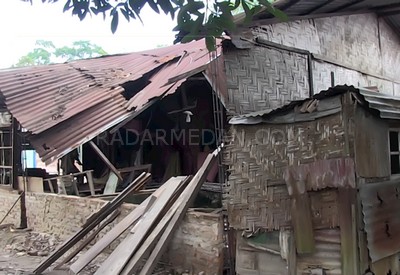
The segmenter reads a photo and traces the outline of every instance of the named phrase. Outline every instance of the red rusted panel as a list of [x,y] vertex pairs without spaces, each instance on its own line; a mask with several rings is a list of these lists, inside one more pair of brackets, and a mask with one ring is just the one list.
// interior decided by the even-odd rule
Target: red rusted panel
[[392,181],[375,183],[362,185],[360,189],[360,194],[362,205],[363,218],[367,235],[367,245],[372,262],[374,262],[397,253],[400,252],[400,225],[400,180],[394,180]]

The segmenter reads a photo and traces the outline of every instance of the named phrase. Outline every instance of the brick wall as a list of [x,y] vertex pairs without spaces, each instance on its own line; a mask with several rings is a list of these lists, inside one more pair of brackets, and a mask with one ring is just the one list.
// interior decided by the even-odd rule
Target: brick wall
[[[222,217],[217,214],[212,214],[192,211],[188,211],[185,218],[172,239],[169,249],[164,258],[176,270],[188,271],[194,275],[202,271],[206,274],[222,274],[223,254],[223,228]],[[88,216],[101,207],[106,202],[99,199],[91,199],[72,196],[65,196],[53,194],[35,193],[28,193],[26,197],[26,203],[28,222],[28,226],[37,232],[50,233],[58,236],[62,239],[65,239],[78,230]],[[4,217],[7,212],[18,197],[17,192],[0,189],[0,218]],[[100,238],[131,211],[135,208],[135,205],[129,204],[124,204],[120,207],[121,213],[113,223],[108,226],[101,232],[97,238]],[[10,213],[3,224],[12,223],[19,227],[20,215],[20,203],[18,202],[16,206]],[[126,235],[126,231],[121,237],[117,239],[105,253],[110,253]]]

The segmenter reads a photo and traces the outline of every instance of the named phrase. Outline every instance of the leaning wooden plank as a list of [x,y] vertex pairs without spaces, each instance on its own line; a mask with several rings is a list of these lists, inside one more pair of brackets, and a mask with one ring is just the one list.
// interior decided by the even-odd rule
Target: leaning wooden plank
[[143,173],[137,177],[133,182],[113,199],[101,207],[99,211],[98,211],[88,218],[84,226],[83,227],[87,224],[89,224],[105,211],[111,207],[116,204],[119,205],[123,202],[122,201],[126,198],[126,196],[135,191],[138,191],[143,188],[143,186],[147,183],[151,176],[149,173]]
[[[208,155],[202,166],[184,191],[178,199],[175,204],[178,208],[168,225],[162,234],[156,245],[152,251],[140,273],[140,275],[147,274],[145,275],[152,274],[154,269],[160,258],[165,251],[170,240],[174,232],[179,225],[191,203],[193,202],[201,188],[201,186],[204,182],[217,156],[221,149],[221,146],[212,153]],[[121,274],[130,274],[134,270],[130,268],[131,264],[127,264],[126,273]]]
[[114,199],[101,208],[96,214],[91,216],[78,232],[77,232],[67,240],[44,261],[32,272],[35,274],[40,274],[63,255],[93,229],[102,221],[121,205],[126,196],[138,188],[141,188],[150,178],[150,174],[147,174],[143,176],[139,176],[140,179],[138,181],[134,181],[122,192]]
[[[135,253],[133,257],[129,262],[132,266],[128,269],[134,269],[139,261],[143,255],[147,254],[149,250],[154,243],[155,239],[161,234],[163,230],[175,213],[181,203],[175,203],[180,196],[182,192],[186,187],[189,182],[191,182],[192,177],[190,176],[184,180],[183,185],[178,188],[177,192],[173,196],[171,206],[166,205],[167,212],[162,214],[162,219],[157,223],[156,227],[152,230],[151,234],[147,237],[145,242],[141,246],[137,252]],[[130,231],[132,232],[136,231],[138,227],[134,228]],[[119,274],[125,274],[124,271],[127,268],[125,267],[123,271]],[[135,259],[139,257],[139,259]],[[181,189],[183,190],[178,190]]]
[[112,253],[100,267],[95,274],[119,274],[131,256],[137,249],[150,229],[172,197],[176,190],[180,185],[182,181],[181,179],[172,178],[163,184],[166,185],[166,189],[160,196],[146,214],[141,221],[134,234],[129,234],[125,239]]
[[72,259],[84,248],[97,236],[100,231],[104,229],[104,227],[113,222],[120,213],[120,211],[119,210],[115,210],[105,221],[101,223],[97,229],[93,231],[90,235],[86,237],[80,245],[57,265],[55,269],[59,268],[60,267],[64,264],[68,262]]
[[110,172],[109,177],[106,183],[103,194],[111,194],[115,193],[117,188],[118,182],[118,178],[116,174],[112,172]]
[[87,265],[96,257],[117,238],[133,224],[142,216],[144,212],[154,201],[152,198],[156,198],[160,195],[163,190],[161,188],[149,197],[144,201],[129,214],[119,223],[115,226],[108,232],[105,235],[80,257],[70,266],[70,271],[75,274],[79,272]]
[[115,167],[108,159],[100,149],[93,141],[89,141],[90,146],[92,147],[97,154],[110,169],[114,174],[118,176],[118,178],[122,181],[123,179],[121,175],[117,169]]

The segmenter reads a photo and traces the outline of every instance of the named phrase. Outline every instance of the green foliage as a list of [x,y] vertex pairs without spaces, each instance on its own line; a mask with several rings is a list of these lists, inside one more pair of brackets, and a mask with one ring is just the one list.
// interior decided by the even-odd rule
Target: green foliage
[[43,40],[38,40],[35,44],[35,48],[30,52],[24,56],[21,57],[15,66],[18,67],[25,66],[29,66],[44,65],[52,63],[57,58],[61,61],[68,61],[80,59],[96,57],[108,54],[99,46],[89,42],[91,41],[77,41],[73,42],[72,46],[64,46],[60,48],[56,48],[52,42]]
[[[148,5],[157,13],[162,12],[174,19],[176,17],[177,21],[177,25],[174,29],[177,33],[175,42],[187,42],[205,37],[207,46],[209,50],[215,50],[215,38],[220,37],[226,32],[231,32],[235,30],[236,24],[233,16],[239,10],[245,12],[245,23],[250,22],[254,14],[264,10],[283,20],[286,20],[286,15],[281,11],[273,7],[272,2],[268,0],[232,0],[215,0],[211,1],[193,0],[63,0],[67,2],[64,7],[64,11],[72,11],[72,14],[78,16],[80,20],[84,20],[87,15],[96,14],[94,15],[102,14],[104,18],[108,16],[112,17],[111,24],[111,31],[115,34],[120,20],[120,13],[128,22],[132,19],[139,19],[141,22],[140,13],[144,6]],[[42,0],[42,2],[54,2],[58,0]]]

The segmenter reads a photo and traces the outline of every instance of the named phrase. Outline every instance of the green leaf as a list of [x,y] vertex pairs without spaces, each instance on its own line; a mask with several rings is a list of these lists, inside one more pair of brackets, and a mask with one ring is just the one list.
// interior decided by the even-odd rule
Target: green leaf
[[259,0],[260,4],[266,7],[267,11],[273,15],[274,16],[283,21],[287,21],[288,20],[288,16],[282,11],[276,8],[267,0]]
[[115,33],[117,29],[118,23],[118,19],[119,21],[118,17],[119,17],[118,11],[114,13],[111,23],[111,29],[112,33]]
[[207,35],[205,39],[206,41],[206,46],[207,48],[210,52],[215,50],[216,48],[216,44],[215,37]]
[[168,0],[158,0],[157,3],[161,8],[164,12],[166,14],[170,13],[173,20],[174,17],[174,14],[175,10],[170,1]]
[[160,12],[158,7],[156,3],[152,0],[147,0],[148,5],[157,13],[159,14]]
[[64,6],[63,11],[64,12],[65,12],[72,8],[74,6],[72,5],[71,4],[71,0],[67,0],[67,1]]
[[244,23],[247,24],[251,22],[253,14],[252,13],[249,6],[248,5],[246,1],[247,0],[241,0],[242,6],[244,10],[245,14],[245,16]]
[[126,10],[125,9],[121,9],[121,11],[124,16],[129,23],[130,19],[129,12]]

